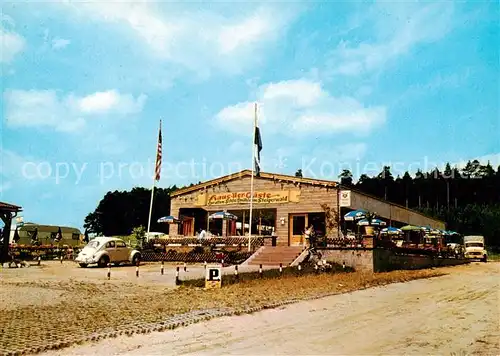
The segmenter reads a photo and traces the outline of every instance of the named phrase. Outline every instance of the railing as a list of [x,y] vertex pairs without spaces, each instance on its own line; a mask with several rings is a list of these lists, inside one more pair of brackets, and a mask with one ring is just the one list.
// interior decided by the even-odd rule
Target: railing
[[155,262],[159,261],[172,262],[201,263],[207,262],[208,263],[220,263],[224,260],[224,264],[238,264],[243,262],[251,256],[254,252],[231,252],[227,253],[219,252],[203,252],[199,253],[195,252],[180,252],[172,251],[164,252],[144,251],[142,255],[142,260],[146,262]]
[[[188,237],[183,237],[179,238],[155,239],[144,242],[143,249],[153,249],[159,247],[191,246],[214,247],[236,246],[247,247],[248,245],[248,237],[211,237],[203,239]],[[258,237],[252,237],[250,240],[251,247],[254,248],[262,246],[264,242],[264,238],[260,236]]]

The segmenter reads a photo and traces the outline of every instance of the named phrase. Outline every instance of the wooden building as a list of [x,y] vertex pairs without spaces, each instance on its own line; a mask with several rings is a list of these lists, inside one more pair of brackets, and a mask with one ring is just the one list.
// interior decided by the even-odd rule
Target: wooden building
[[[390,225],[397,227],[408,224],[427,226],[439,229],[445,229],[444,223],[419,213],[348,188],[341,188],[337,182],[261,172],[260,177],[254,177],[254,190],[252,228],[252,235],[277,235],[277,244],[283,246],[299,246],[304,244],[303,237],[304,229],[312,225],[317,233],[337,237],[340,233],[343,215],[351,210],[362,208],[374,212]],[[170,231],[170,235],[195,236],[202,228],[216,235],[244,236],[248,234],[251,170],[246,170],[175,191],[171,196],[171,214],[184,220],[177,232]],[[208,215],[218,211],[226,211],[236,215],[240,224],[229,221],[210,221]]]

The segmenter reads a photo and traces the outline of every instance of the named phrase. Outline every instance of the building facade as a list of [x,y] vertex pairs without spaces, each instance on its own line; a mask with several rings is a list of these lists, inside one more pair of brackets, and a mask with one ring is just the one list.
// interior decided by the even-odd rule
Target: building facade
[[[260,177],[254,177],[254,194],[252,214],[252,235],[276,235],[278,245],[293,246],[304,244],[303,235],[305,229],[312,226],[319,235],[327,235],[334,238],[339,236],[344,226],[342,216],[351,210],[362,208],[376,213],[378,217],[385,219],[391,226],[400,226],[408,224],[427,226],[444,230],[444,223],[403,207],[378,199],[356,191],[343,189],[336,182],[261,172]],[[170,235],[194,236],[202,229],[217,235],[246,236],[249,230],[249,217],[251,178],[251,171],[246,170],[176,191],[171,196],[171,214],[176,217],[180,217],[183,222],[177,230],[171,227]],[[239,217],[236,221],[210,221],[209,215],[219,211],[227,211]]]

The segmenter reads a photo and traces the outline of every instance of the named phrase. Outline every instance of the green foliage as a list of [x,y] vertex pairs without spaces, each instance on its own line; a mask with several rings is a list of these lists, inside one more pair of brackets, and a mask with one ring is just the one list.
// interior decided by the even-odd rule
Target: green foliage
[[142,226],[140,226],[133,228],[132,233],[132,235],[135,239],[136,240],[136,244],[138,247],[142,247],[144,243],[146,234],[146,230],[144,226],[140,225]]
[[[143,188],[134,188],[130,191],[119,191],[109,192],[102,198],[94,212],[87,215],[84,222],[84,227],[90,232],[105,236],[126,235],[130,235],[134,227],[148,225],[149,210],[151,195],[151,190]],[[168,233],[168,224],[158,224],[157,221],[159,217],[170,215],[170,193],[178,189],[174,186],[169,188],[156,188],[154,194],[154,202],[151,223],[151,231]]]

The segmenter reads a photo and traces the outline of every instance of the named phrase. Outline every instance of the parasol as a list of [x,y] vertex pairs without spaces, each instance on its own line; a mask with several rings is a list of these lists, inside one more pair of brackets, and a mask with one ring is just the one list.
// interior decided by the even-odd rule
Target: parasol
[[402,234],[403,232],[402,230],[394,227],[388,227],[386,228],[385,228],[380,231],[382,234],[397,235]]
[[344,215],[344,220],[347,221],[352,221],[360,219],[364,219],[366,217],[367,211],[363,209],[359,209],[350,212]]
[[164,216],[166,217],[162,217],[157,220],[158,224],[159,223],[176,224],[180,222],[181,221],[173,216]]
[[360,220],[358,223],[359,226],[385,226],[388,224],[384,221],[379,219],[373,219],[370,221],[367,219],[362,219],[364,220]]
[[210,215],[209,218],[211,220],[217,219],[230,220],[236,220],[238,219],[236,215],[223,211],[219,212],[217,212]]

